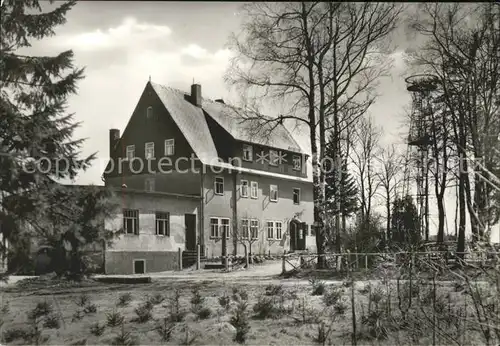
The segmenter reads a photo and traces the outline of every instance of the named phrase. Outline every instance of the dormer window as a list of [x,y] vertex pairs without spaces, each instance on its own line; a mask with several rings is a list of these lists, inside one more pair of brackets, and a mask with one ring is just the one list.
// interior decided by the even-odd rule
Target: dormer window
[[269,153],[269,161],[270,165],[278,165],[279,158],[279,154],[277,150],[270,150]]
[[128,160],[132,160],[135,156],[135,145],[128,145],[126,148],[126,159]]
[[294,155],[293,158],[293,169],[296,170],[300,171],[302,167],[302,161],[300,156]]
[[150,159],[154,158],[154,142],[147,142],[149,143],[145,143],[145,157],[146,159]]
[[253,149],[252,145],[244,144],[243,145],[243,159],[246,161],[252,161],[253,159]]
[[174,139],[168,139],[164,141],[165,145],[165,149],[164,147],[165,156],[170,156],[174,155],[175,150]]
[[151,119],[153,116],[153,110],[152,106],[149,106],[147,109],[146,115],[147,119]]

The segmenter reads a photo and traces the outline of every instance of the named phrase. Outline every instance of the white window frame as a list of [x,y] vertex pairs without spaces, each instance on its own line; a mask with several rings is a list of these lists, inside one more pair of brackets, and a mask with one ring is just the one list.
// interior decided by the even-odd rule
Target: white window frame
[[[154,142],[146,142],[145,145],[144,149],[145,151],[145,158],[146,160],[151,159],[155,157],[154,148]],[[147,153],[149,152],[147,151],[151,151],[152,152]],[[151,155],[149,156],[148,154],[149,154]]]
[[[217,195],[224,195],[224,177],[222,177],[218,176],[214,178],[214,193]],[[222,184],[222,192],[217,192],[217,186],[218,184]],[[219,178],[220,180],[221,178],[222,182],[218,181]]]
[[153,177],[148,177],[150,178],[145,178],[145,191],[150,192],[154,192],[155,190],[155,178]]
[[138,262],[142,261],[144,264],[144,274],[148,273],[147,272],[146,267],[146,260],[144,259],[133,259],[133,266],[132,270],[134,274],[136,274],[135,271],[135,263]]
[[[123,229],[125,234],[130,235],[138,235],[139,233],[139,210],[135,209],[123,209],[122,211],[123,217],[122,215],[123,221]],[[132,229],[131,231],[128,229],[126,220],[130,220],[128,219],[132,220]]]
[[[220,237],[219,232],[219,218],[215,217],[210,217],[210,238],[215,239]],[[212,220],[216,220],[218,222],[215,224],[214,223],[213,225]],[[213,232],[214,228],[212,227],[215,225],[215,232]]]
[[[220,218],[220,238],[224,234],[223,229],[225,225],[227,227],[226,238],[227,239],[231,238],[230,237],[231,227],[231,220],[228,218]],[[223,224],[222,221],[226,221],[227,219],[227,224]]]
[[[250,194],[252,199],[258,199],[258,183],[259,182],[251,181],[250,186]],[[254,187],[255,189],[255,196],[254,193]]]
[[[249,196],[249,189],[250,189],[248,180],[241,180],[240,183],[240,193],[241,197],[246,198],[250,197]],[[244,187],[246,187],[246,193],[244,193]]]
[[[155,232],[157,236],[165,236],[169,237],[170,235],[170,213],[168,212],[160,211],[156,211],[155,216]],[[159,225],[162,224],[163,226],[163,233],[162,235],[159,231],[160,229]]]
[[126,160],[133,160],[131,159],[135,158],[135,145],[127,145],[126,148]]
[[167,156],[173,156],[175,153],[175,139],[166,139],[164,142],[164,155]]
[[147,109],[146,113],[146,117],[147,119],[151,119],[153,115],[153,107],[151,106],[150,105]]
[[[257,239],[258,239],[259,233],[259,220],[257,219],[251,219],[250,222],[250,236],[252,240]],[[256,229],[256,230],[253,229],[257,228]],[[254,232],[255,230],[255,234]]]
[[266,224],[267,235],[267,239],[275,239],[274,236],[275,222],[273,221],[267,221]]
[[[231,220],[230,218],[222,217],[210,217],[210,238],[213,239],[217,239],[222,238],[223,232],[223,227],[225,226],[227,227],[226,238],[227,239],[231,238],[230,237],[231,227]],[[223,220],[227,220],[227,223],[225,224],[222,223]],[[212,223],[212,220],[216,220],[217,224]],[[213,232],[213,226],[215,226],[215,232]]]
[[[251,162],[252,160],[253,162],[253,146],[249,144],[243,144],[243,155],[242,153],[243,160]],[[245,153],[249,153],[248,157],[245,157]]]
[[[281,221],[275,221],[275,227],[274,225],[276,237],[275,239],[280,240],[282,239],[283,235],[282,228],[283,230],[283,222]],[[279,228],[278,226],[279,224]]]
[[[269,198],[271,202],[278,202],[279,198],[279,194],[278,185],[271,184],[270,187]],[[272,198],[273,192],[273,187],[275,187],[276,193],[276,199],[274,199]]]
[[[297,155],[294,155],[292,159],[293,161],[293,170],[300,171],[302,168],[302,161],[301,156]],[[297,164],[298,162],[298,166]]]
[[[280,155],[279,151],[274,149],[270,149],[269,152],[269,164],[273,166],[278,166],[279,163],[279,159]],[[276,154],[273,154],[274,153]]]
[[[292,193],[292,200],[294,205],[300,205],[301,191],[301,189],[299,188],[293,188]],[[294,197],[296,189],[298,192],[298,199],[297,203],[295,202]]]
[[248,219],[241,219],[241,238],[244,239],[248,239],[250,235],[250,220]]

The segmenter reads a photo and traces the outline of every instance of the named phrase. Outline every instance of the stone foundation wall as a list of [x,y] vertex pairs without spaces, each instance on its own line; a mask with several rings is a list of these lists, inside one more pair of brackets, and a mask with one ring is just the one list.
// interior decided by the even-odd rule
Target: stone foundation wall
[[179,256],[177,251],[106,251],[105,268],[105,274],[134,274],[134,260],[138,260],[142,259],[145,260],[145,274],[149,273],[174,270],[179,270],[178,266]]

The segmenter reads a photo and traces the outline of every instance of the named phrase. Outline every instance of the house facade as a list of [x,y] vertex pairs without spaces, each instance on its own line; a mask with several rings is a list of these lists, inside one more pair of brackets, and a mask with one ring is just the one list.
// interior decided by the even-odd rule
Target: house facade
[[179,251],[186,254],[195,253],[198,244],[204,256],[243,255],[246,247],[253,254],[279,254],[285,251],[315,250],[315,238],[312,231],[313,215],[313,189],[312,180],[307,168],[310,163],[309,155],[301,149],[288,130],[280,122],[244,117],[241,110],[226,104],[221,100],[212,101],[201,98],[201,85],[193,84],[189,93],[148,82],[123,133],[116,129],[110,129],[109,148],[110,160],[103,175],[105,185],[119,189],[118,196],[122,201],[122,210],[108,226],[116,230],[123,229],[123,233],[106,252],[106,273],[135,273],[161,271],[175,269]]

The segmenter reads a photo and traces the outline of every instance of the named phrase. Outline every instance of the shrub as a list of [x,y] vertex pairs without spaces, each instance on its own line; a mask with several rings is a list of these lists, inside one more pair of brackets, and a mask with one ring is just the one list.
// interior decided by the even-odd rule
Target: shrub
[[340,315],[344,315],[347,309],[347,305],[346,303],[342,301],[338,301],[334,306],[334,310],[335,314]]
[[196,311],[195,313],[199,319],[207,319],[212,315],[212,311],[210,308],[206,307],[202,307],[197,310]]
[[49,314],[51,315],[46,316],[43,323],[43,327],[50,329],[56,329],[60,328],[60,317],[54,314]]
[[136,338],[132,336],[131,332],[126,332],[123,323],[122,325],[121,331],[112,341],[112,345],[129,346],[135,345],[138,344]]
[[107,324],[107,325],[111,327],[115,327],[120,325],[122,324],[124,320],[124,316],[122,316],[119,312],[115,311],[106,314]]
[[90,297],[86,294],[82,294],[76,298],[75,301],[76,305],[83,308],[83,307],[87,306],[90,302]]
[[142,323],[146,322],[152,319],[152,305],[148,304],[148,302],[147,302],[134,309],[135,314],[136,312],[137,318],[133,320],[140,323]]
[[93,324],[92,324],[90,328],[90,333],[95,336],[101,336],[103,333],[106,327],[106,325],[105,324],[101,325],[97,322]]
[[309,281],[312,287],[312,294],[313,296],[318,295],[323,295],[324,292],[326,287],[326,283],[323,281],[322,281],[315,279],[314,279],[309,280]]
[[83,311],[85,314],[96,313],[97,311],[97,306],[94,304],[89,304],[84,307]]
[[250,323],[249,325],[248,317],[246,312],[248,305],[246,302],[240,302],[238,305],[234,315],[231,317],[230,322],[236,329],[236,334],[234,340],[235,341],[241,344],[243,344],[246,340],[247,335],[250,330]]
[[230,305],[230,298],[227,296],[225,295],[218,298],[218,303],[219,301],[220,306],[226,310],[229,309]]
[[169,310],[169,320],[172,322],[179,322],[183,321],[185,316],[186,316],[186,312],[181,310],[180,305],[180,290],[176,289],[174,292],[174,296],[170,299],[170,304],[167,306],[163,306],[168,308]]
[[269,284],[265,289],[265,294],[268,296],[272,296],[281,295],[284,293],[283,286],[281,285],[277,285]]
[[156,294],[153,296],[148,298],[148,300],[151,304],[156,305],[158,305],[162,303],[165,299],[165,297],[161,294]]
[[326,306],[331,306],[337,303],[341,298],[343,293],[343,289],[335,287],[327,291],[323,296],[323,300]]
[[5,301],[2,305],[1,310],[0,310],[3,315],[9,314],[10,310],[9,302]]
[[25,328],[10,328],[12,329],[7,329],[3,334],[3,338],[5,342],[10,343],[16,340],[22,339],[25,340],[30,340],[31,338],[31,332],[29,329]]
[[202,296],[201,295],[199,291],[199,288],[195,287],[192,291],[192,294],[191,303],[194,307],[201,306],[204,302],[205,298]]
[[81,310],[77,310],[72,316],[72,322],[78,321],[82,319],[84,316],[85,315],[83,311]]
[[260,319],[275,318],[277,317],[278,313],[277,308],[276,308],[273,300],[269,298],[263,297],[259,297],[257,302],[256,303],[253,307],[253,311],[256,313],[256,317]]
[[33,322],[36,322],[39,318],[50,315],[53,311],[53,308],[51,304],[45,301],[46,302],[39,302],[35,307],[35,308],[28,312],[28,319]]
[[232,297],[232,298],[235,302],[239,302],[242,300],[247,301],[248,299],[248,295],[246,291],[244,290],[240,290],[236,287],[233,287],[232,292],[233,292]]
[[172,332],[175,326],[175,324],[165,317],[164,319],[163,317],[163,324],[158,324],[156,328],[156,330],[160,336],[162,341],[165,342],[169,341],[171,337]]
[[129,305],[129,304],[132,300],[132,295],[129,293],[125,293],[120,295],[118,301],[117,306],[121,307],[125,307],[125,306]]

